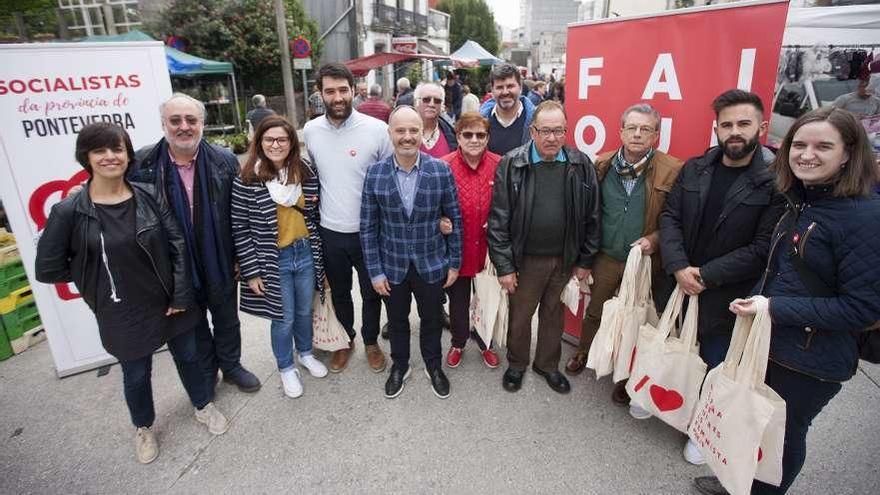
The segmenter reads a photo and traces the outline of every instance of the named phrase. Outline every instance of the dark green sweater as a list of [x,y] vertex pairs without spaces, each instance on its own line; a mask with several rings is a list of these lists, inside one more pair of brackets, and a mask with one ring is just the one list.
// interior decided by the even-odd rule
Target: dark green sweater
[[631,194],[627,194],[619,176],[612,167],[608,172],[601,185],[602,203],[602,228],[601,251],[607,255],[619,261],[625,261],[628,255],[631,243],[642,236],[644,227],[645,189],[645,173],[640,176]]
[[524,248],[524,254],[543,256],[563,256],[565,224],[564,192],[565,164],[560,162],[542,162],[529,166],[533,167],[535,188],[530,225]]

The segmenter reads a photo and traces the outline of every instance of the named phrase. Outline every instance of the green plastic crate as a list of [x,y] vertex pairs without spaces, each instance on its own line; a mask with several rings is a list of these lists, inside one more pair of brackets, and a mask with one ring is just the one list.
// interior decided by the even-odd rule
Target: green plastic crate
[[26,273],[23,272],[18,275],[8,278],[0,278],[0,298],[5,298],[12,292],[20,288],[28,286],[29,284]]
[[20,259],[6,263],[0,264],[0,280],[6,280],[11,278],[20,276],[20,275],[25,273],[24,265]]
[[9,340],[4,332],[0,332],[0,361],[6,360],[14,354]]
[[12,341],[20,337],[27,331],[39,326],[41,322],[35,301],[31,301],[17,307],[16,309],[1,316],[4,331],[9,341]]

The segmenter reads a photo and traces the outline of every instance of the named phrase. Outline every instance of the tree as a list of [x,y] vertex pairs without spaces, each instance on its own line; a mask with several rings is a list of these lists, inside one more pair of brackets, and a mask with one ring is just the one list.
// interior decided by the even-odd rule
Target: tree
[[56,0],[0,0],[0,23],[6,25],[7,29],[14,28],[13,14],[20,14],[24,23],[24,27],[31,36],[40,33],[55,33],[57,28],[57,22],[54,10],[57,6]]
[[450,23],[449,34],[451,51],[457,50],[469,39],[478,43],[495,56],[499,53],[500,41],[495,26],[494,16],[486,3],[482,0],[441,0],[436,9],[450,14]]
[[[278,46],[274,11],[271,3],[264,0],[174,0],[161,14],[157,23],[146,28],[153,34],[162,37],[172,34],[188,41],[188,52],[205,58],[227,60],[233,63],[246,85],[270,94],[280,94],[280,52]],[[302,35],[311,41],[313,62],[319,61],[320,49],[318,24],[307,16],[300,0],[285,0],[288,34],[292,38]]]

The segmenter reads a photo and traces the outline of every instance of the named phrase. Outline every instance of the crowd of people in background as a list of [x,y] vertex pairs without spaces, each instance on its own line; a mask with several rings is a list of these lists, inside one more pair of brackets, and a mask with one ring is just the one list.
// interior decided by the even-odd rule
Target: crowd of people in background
[[[254,98],[253,138],[244,166],[228,151],[203,140],[205,106],[186,95],[175,94],[160,107],[164,139],[135,153],[126,131],[103,122],[84,127],[77,139],[76,158],[92,177],[84,187],[54,206],[38,245],[36,275],[43,283],[73,282],[97,318],[102,344],[122,364],[124,396],[134,425],[136,459],[147,464],[158,456],[151,382],[152,352],[167,343],[198,420],[219,436],[230,423],[212,403],[220,377],[248,394],[259,390],[262,382],[242,365],[239,310],[268,320],[267,333],[284,394],[294,399],[304,393],[300,367],[316,379],[344,371],[355,354],[358,332],[370,370],[385,373],[388,361],[379,339],[382,306],[388,314],[391,365],[383,388],[386,399],[398,398],[412,374],[410,308],[414,296],[420,321],[418,340],[425,374],[435,396],[449,398],[453,387],[444,370],[457,368],[471,339],[488,369],[502,365],[494,342],[481,339],[471,331],[469,309],[474,277],[491,263],[510,301],[502,388],[516,394],[530,369],[560,395],[572,390],[568,377],[584,371],[587,351],[602,319],[602,304],[618,290],[628,250],[635,246],[655,259],[654,299],[661,310],[676,283],[687,295],[699,295],[699,354],[710,369],[725,360],[736,316],[756,313],[756,297],[766,298],[774,324],[766,383],[787,402],[782,484],[778,487],[755,481],[751,493],[786,493],[804,464],[809,425],[857,369],[859,332],[880,320],[880,240],[878,170],[864,129],[850,111],[834,107],[807,112],[794,123],[776,154],[759,143],[768,128],[762,99],[746,90],[728,90],[713,100],[717,144],[698,157],[673,157],[657,149],[661,115],[647,103],[635,102],[620,111],[621,147],[592,158],[565,143],[571,127],[563,105],[564,79],[527,81],[516,66],[501,63],[490,71],[488,96],[483,102],[452,72],[440,83],[398,80],[394,108],[382,100],[381,86],[358,83],[345,65],[331,62],[319,69],[301,142],[291,122],[265,108],[265,98]],[[572,279],[592,287],[578,350],[560,371],[564,286]],[[350,346],[333,352],[325,364],[312,353],[313,301],[330,298]],[[716,478],[700,477],[694,482],[701,494],[726,494]],[[354,328],[353,272],[357,273],[362,328]],[[452,339],[444,357],[441,338],[447,298]],[[704,464],[701,453],[688,440],[682,453],[687,463]],[[628,406],[629,398],[623,382],[614,388],[613,403]],[[538,312],[536,350],[532,353],[532,318]],[[651,414],[631,405],[629,414],[642,420]]]

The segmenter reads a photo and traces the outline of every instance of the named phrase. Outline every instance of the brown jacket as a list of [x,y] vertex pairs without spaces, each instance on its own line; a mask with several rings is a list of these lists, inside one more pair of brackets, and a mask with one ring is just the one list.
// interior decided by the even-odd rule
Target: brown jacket
[[[667,195],[674,184],[683,165],[683,161],[655,149],[650,166],[646,174],[646,198],[643,236],[650,240],[654,248],[653,264],[656,269],[660,267],[659,253],[660,249],[658,220],[664,206]],[[595,164],[598,179],[601,184],[612,164],[612,160],[618,149],[601,154],[597,158]]]

